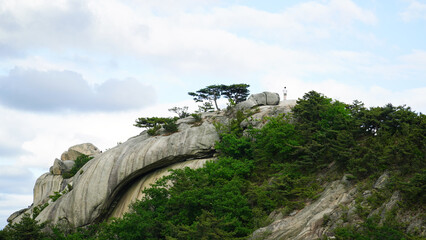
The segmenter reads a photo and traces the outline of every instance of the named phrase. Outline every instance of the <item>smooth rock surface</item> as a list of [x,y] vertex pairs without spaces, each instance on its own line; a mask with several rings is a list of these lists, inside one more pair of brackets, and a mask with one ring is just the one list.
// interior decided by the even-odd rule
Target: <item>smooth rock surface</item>
[[256,105],[275,105],[279,104],[280,100],[279,94],[278,93],[268,92],[262,92],[264,93],[252,94],[248,99],[248,100],[252,99],[253,100],[258,104]]
[[12,222],[17,218],[27,211],[30,208],[25,208],[20,210],[19,210],[10,215],[7,219],[7,222]]
[[79,144],[71,147],[61,155],[61,159],[62,161],[69,160],[74,160],[81,155],[84,154],[84,155],[93,156],[97,154],[101,153],[99,149],[97,147],[90,143],[82,143],[84,144]]
[[68,172],[71,170],[75,163],[75,161],[71,160],[61,161],[63,160],[55,159],[54,163],[51,169],[51,173],[55,175],[60,175],[64,173]]
[[256,106],[267,105],[278,105],[280,102],[280,97],[278,93],[268,92],[261,92],[263,93],[251,94],[247,100],[237,104],[236,109],[240,110],[244,110],[252,108]]
[[64,183],[64,180],[61,175],[55,175],[50,173],[46,173],[42,175],[36,180],[36,181],[33,192],[34,196],[33,204],[36,206],[46,203],[49,199],[49,196],[54,194],[54,192],[59,192],[63,190],[64,185],[67,186]]
[[64,221],[77,227],[86,225],[91,223],[98,219],[102,219],[107,213],[112,203],[121,197],[120,194],[125,189],[129,187],[128,184],[143,175],[149,173],[154,170],[182,161],[200,158],[207,158],[212,156],[214,151],[213,147],[215,143],[219,138],[214,126],[208,122],[204,122],[201,126],[186,128],[188,129],[166,136],[158,136],[146,138],[144,134],[133,138],[97,156],[86,164],[73,178],[73,190],[64,195],[44,209],[36,219],[42,222],[49,220],[53,223]]

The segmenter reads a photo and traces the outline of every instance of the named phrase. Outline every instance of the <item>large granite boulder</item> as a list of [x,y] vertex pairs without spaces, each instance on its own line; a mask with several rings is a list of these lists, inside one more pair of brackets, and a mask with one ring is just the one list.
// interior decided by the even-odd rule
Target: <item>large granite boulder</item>
[[51,173],[55,175],[60,175],[64,173],[68,172],[71,170],[75,163],[75,161],[71,160],[67,160],[63,161],[58,159],[55,159],[54,163],[50,170]]
[[99,149],[97,147],[90,143],[82,143],[84,144],[79,144],[71,147],[61,155],[61,159],[62,161],[69,160],[74,160],[81,155],[86,155],[93,156],[98,154],[101,153]]
[[263,93],[254,94],[250,95],[248,99],[245,101],[237,104],[236,108],[240,110],[250,109],[251,108],[256,106],[267,105],[278,105],[280,102],[280,97],[278,93],[268,92],[261,92]]
[[106,217],[114,205],[122,196],[123,192],[127,191],[131,184],[141,177],[155,170],[180,162],[187,160],[209,158],[213,156],[215,143],[219,138],[214,125],[206,121],[199,126],[190,127],[183,130],[167,136],[148,137],[145,133],[131,139],[103,153],[96,156],[83,167],[72,179],[73,189],[45,208],[36,219],[42,222],[47,221],[54,223],[64,221],[76,227],[83,226]]

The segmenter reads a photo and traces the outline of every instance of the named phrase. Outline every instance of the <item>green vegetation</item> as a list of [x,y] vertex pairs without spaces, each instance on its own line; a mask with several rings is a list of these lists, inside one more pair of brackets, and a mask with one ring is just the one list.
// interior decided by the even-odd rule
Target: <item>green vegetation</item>
[[201,122],[202,120],[201,114],[199,113],[192,113],[194,114],[190,114],[195,120],[195,122]]
[[173,133],[178,131],[178,127],[176,123],[176,122],[179,118],[178,117],[170,118],[155,117],[151,117],[149,118],[138,118],[135,123],[134,126],[142,128],[148,128],[147,133],[151,136],[153,136],[158,135],[158,131],[162,128],[167,132],[165,133]]
[[335,239],[340,240],[384,240],[382,239],[390,240],[413,239],[413,238],[394,226],[388,224],[378,225],[378,219],[373,218],[369,218],[362,224],[357,228],[353,226],[337,228],[335,231]]
[[211,85],[199,90],[195,92],[188,92],[189,95],[192,96],[195,102],[202,102],[207,101],[208,104],[204,104],[200,109],[205,111],[203,112],[209,111],[212,107],[213,103],[217,110],[220,110],[218,106],[217,101],[219,99],[223,96],[228,99],[231,105],[234,105],[240,102],[245,101],[249,93],[248,87],[251,85],[245,84],[240,84],[226,85],[220,84],[222,85]]
[[20,222],[12,224],[7,225],[0,233],[0,239],[21,240],[34,240],[43,239],[45,234],[41,231],[45,226],[45,224],[41,224],[37,221],[28,214],[26,212],[23,216]]
[[83,154],[76,158],[75,162],[72,168],[69,172],[65,173],[62,174],[63,178],[65,179],[73,177],[86,163],[92,159],[94,158],[90,156],[88,156]]
[[170,109],[168,109],[168,111],[173,112],[177,114],[179,118],[184,118],[190,116],[190,114],[188,112],[188,106],[183,106],[185,107],[174,107]]
[[[392,174],[391,182],[385,190],[375,192],[365,200],[370,206],[378,207],[395,191],[401,191],[405,203],[401,207],[411,210],[424,207],[425,178],[426,122],[424,115],[415,113],[408,107],[402,106],[396,107],[389,104],[383,107],[365,108],[363,104],[357,101],[350,105],[326,97],[319,93],[311,91],[298,100],[292,114],[262,119],[263,128],[257,129],[249,127],[243,129],[240,124],[251,117],[254,111],[236,112],[234,117],[227,125],[215,124],[221,139],[216,145],[219,156],[217,161],[208,162],[204,168],[172,170],[171,175],[161,178],[150,188],[143,191],[145,197],[132,205],[130,212],[120,219],[115,219],[110,223],[99,224],[94,232],[78,230],[73,233],[63,234],[58,230],[55,236],[64,236],[60,239],[79,239],[82,233],[86,238],[113,239],[243,239],[251,234],[254,230],[267,224],[269,213],[277,210],[286,215],[297,209],[303,208],[306,202],[315,199],[322,190],[321,185],[327,180],[327,176],[321,176],[333,162],[337,168],[337,175],[341,176],[345,173],[351,173],[351,181],[370,182],[386,171]],[[380,225],[377,216],[368,218],[370,210],[357,201],[357,212],[362,218],[364,222],[359,225],[342,227],[335,229],[336,239],[417,239],[406,234],[403,226],[397,222],[395,217],[397,208]],[[139,122],[140,126],[156,128],[159,120],[142,118]],[[330,215],[324,218],[330,222]]]

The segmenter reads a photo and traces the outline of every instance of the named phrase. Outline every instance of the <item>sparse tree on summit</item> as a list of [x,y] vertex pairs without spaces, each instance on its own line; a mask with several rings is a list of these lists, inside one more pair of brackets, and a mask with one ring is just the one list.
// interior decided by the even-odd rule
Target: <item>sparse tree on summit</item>
[[213,102],[217,110],[221,110],[218,106],[217,101],[219,99],[223,96],[229,99],[231,104],[235,104],[241,102],[245,100],[249,94],[248,87],[251,85],[245,84],[240,84],[226,85],[223,84],[219,85],[211,85],[199,90],[195,92],[188,92],[189,95],[192,96],[195,102],[202,102],[206,101]]

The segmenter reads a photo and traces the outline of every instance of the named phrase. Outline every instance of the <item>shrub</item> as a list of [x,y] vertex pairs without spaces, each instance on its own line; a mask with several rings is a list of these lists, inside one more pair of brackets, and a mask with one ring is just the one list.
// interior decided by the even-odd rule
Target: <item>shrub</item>
[[200,113],[194,113],[190,115],[195,119],[196,122],[201,122],[202,118]]
[[63,173],[62,175],[65,179],[73,177],[86,163],[92,159],[93,159],[93,157],[82,154],[84,155],[81,155],[76,159],[74,164],[71,170],[67,173]]

